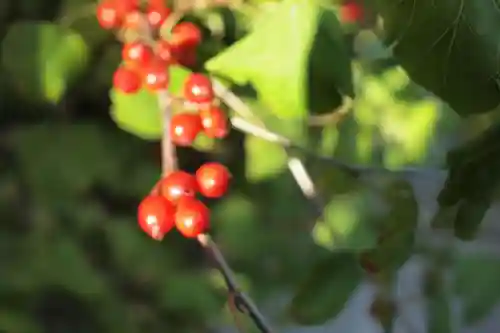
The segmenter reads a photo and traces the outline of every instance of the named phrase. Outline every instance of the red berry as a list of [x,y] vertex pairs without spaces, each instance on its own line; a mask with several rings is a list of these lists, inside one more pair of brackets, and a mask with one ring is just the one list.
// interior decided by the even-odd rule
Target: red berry
[[213,106],[211,108],[200,110],[200,115],[204,131],[207,136],[212,138],[216,138],[220,139],[226,137],[229,131],[228,120],[226,115],[223,110],[217,107]]
[[171,13],[171,10],[167,7],[163,5],[157,6],[150,5],[147,10],[146,15],[147,13],[147,18],[150,25],[153,29],[159,29],[161,26]]
[[199,168],[196,173],[196,180],[197,180],[200,193],[206,197],[211,198],[220,198],[227,192],[231,175],[227,168],[221,164],[217,163],[206,163]]
[[198,46],[202,40],[202,35],[201,31],[198,26],[191,22],[182,22],[174,26],[172,30],[172,34],[169,42],[173,45],[185,47],[189,48]]
[[175,205],[181,198],[194,198],[198,189],[198,184],[196,180],[195,176],[183,171],[175,171],[166,176],[160,183],[160,193],[168,200]]
[[340,11],[340,18],[341,22],[346,23],[354,23],[358,22],[362,19],[363,15],[363,9],[361,5],[353,1],[349,1],[347,2],[341,6]]
[[159,58],[168,63],[172,64],[176,62],[176,58],[174,54],[175,52],[171,45],[167,41],[163,40],[159,40],[156,45],[156,51]]
[[173,143],[179,146],[190,146],[194,141],[198,135],[202,130],[202,126],[200,117],[198,114],[188,113],[180,113],[176,114],[172,117],[171,124],[170,133]]
[[125,16],[123,20],[123,28],[132,29],[137,29],[140,27],[142,18],[142,14],[139,10],[135,10],[125,15]]
[[141,78],[139,74],[135,71],[128,68],[124,66],[119,66],[115,72],[113,78],[113,86],[118,90],[126,94],[136,93],[141,87]]
[[154,57],[154,51],[147,45],[143,43],[139,42],[133,42],[124,45],[122,51],[122,58],[126,64],[132,67],[136,68],[141,69],[147,66],[151,62]]
[[138,11],[140,7],[140,0],[114,0],[116,9],[119,16],[121,20],[124,20],[126,16],[130,13],[134,11]]
[[145,67],[143,72],[144,76],[144,85],[152,91],[167,89],[169,82],[168,63],[159,58],[155,58]]
[[184,199],[179,202],[175,216],[175,225],[178,231],[184,236],[188,238],[194,238],[206,232],[210,226],[210,212],[207,206],[200,201],[195,199]]
[[179,64],[186,67],[193,67],[196,65],[197,59],[197,53],[196,48],[185,48],[183,49],[178,51],[176,57]]
[[98,4],[96,14],[97,19],[100,26],[105,29],[114,29],[119,28],[121,22],[120,17],[115,4],[115,1],[109,0],[105,0]]
[[175,226],[175,217],[176,209],[167,199],[161,196],[151,195],[142,200],[138,208],[138,222],[140,227],[151,237],[157,240],[161,240],[167,232],[168,232]]
[[187,79],[184,85],[184,96],[187,101],[197,104],[212,103],[214,97],[214,93],[212,85],[210,78],[202,74],[198,73],[192,73]]

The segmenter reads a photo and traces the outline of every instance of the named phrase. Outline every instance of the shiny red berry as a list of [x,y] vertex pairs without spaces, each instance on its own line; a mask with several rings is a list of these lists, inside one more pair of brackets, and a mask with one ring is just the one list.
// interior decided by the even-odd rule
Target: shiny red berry
[[203,165],[197,170],[196,175],[196,179],[198,183],[199,192],[204,196],[208,198],[219,198],[223,196],[228,191],[229,184],[231,177],[230,173],[226,167],[219,163],[207,163]]
[[122,59],[128,66],[136,68],[141,69],[149,65],[154,57],[154,51],[147,45],[141,42],[133,42],[124,45],[122,51]]
[[127,15],[132,12],[137,11],[140,9],[140,0],[114,0],[115,6],[117,10],[117,12],[121,20],[124,20],[126,16]]
[[171,13],[171,10],[167,7],[163,5],[150,5],[147,10],[146,13],[148,22],[150,26],[154,29],[159,29],[161,26]]
[[175,223],[175,217],[176,209],[167,199],[161,196],[151,195],[143,199],[138,208],[138,222],[141,229],[154,239],[159,240],[163,239],[164,235],[174,227]]
[[152,91],[156,91],[166,89],[168,88],[169,82],[168,63],[159,58],[155,58],[145,67],[143,71],[144,79],[144,83],[145,87]]
[[194,238],[208,231],[210,224],[210,212],[207,206],[200,201],[195,199],[184,199],[179,202],[175,216],[175,225],[178,231],[184,236],[188,238]]
[[192,22],[182,22],[174,26],[172,30],[172,34],[169,42],[173,45],[185,47],[189,48],[198,46],[202,40],[202,34],[200,28]]
[[194,141],[198,135],[202,130],[202,126],[200,117],[198,114],[188,113],[180,113],[173,116],[171,122],[170,134],[173,143],[179,146],[190,146]]
[[123,28],[135,30],[139,28],[141,24],[142,18],[142,14],[139,10],[135,10],[128,13],[126,14],[123,20],[122,28],[123,26]]
[[115,72],[113,78],[113,86],[119,91],[126,94],[136,93],[141,87],[141,78],[139,74],[135,71],[124,66],[119,66]]
[[186,100],[193,103],[198,104],[212,103],[214,98],[214,93],[212,85],[210,78],[205,75],[198,73],[192,73],[186,80],[184,87],[184,96]]
[[218,107],[214,106],[200,111],[200,116],[203,128],[206,135],[211,138],[216,138],[221,139],[227,136],[229,132],[229,128],[228,119],[224,111]]
[[171,64],[176,63],[175,51],[171,45],[168,42],[164,40],[159,40],[156,45],[156,51],[159,58],[166,62]]
[[120,27],[121,21],[115,2],[111,0],[106,0],[99,3],[97,7],[96,14],[97,19],[100,26],[104,29],[115,29]]
[[175,204],[182,198],[194,198],[198,189],[198,184],[195,176],[183,171],[174,171],[165,177],[160,183],[160,193],[171,203]]

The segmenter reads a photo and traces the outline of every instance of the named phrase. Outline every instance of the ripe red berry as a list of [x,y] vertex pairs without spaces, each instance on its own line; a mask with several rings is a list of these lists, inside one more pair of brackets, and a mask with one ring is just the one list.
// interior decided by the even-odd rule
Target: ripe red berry
[[159,29],[161,26],[171,13],[170,9],[164,5],[150,5],[148,8],[146,13],[148,22],[153,29]]
[[179,64],[186,67],[192,67],[196,65],[197,59],[197,52],[196,48],[182,48],[182,49],[178,51],[176,57]]
[[226,115],[223,110],[215,106],[211,107],[200,111],[200,115],[202,123],[203,128],[206,135],[211,138],[216,138],[221,139],[227,136],[229,131],[228,120]]
[[115,1],[110,0],[106,0],[99,3],[97,7],[96,14],[97,19],[100,26],[104,29],[114,29],[119,28],[121,22],[119,13],[116,6]]
[[141,42],[133,42],[124,45],[122,51],[122,58],[127,65],[138,69],[142,69],[147,66],[148,66],[154,57],[154,51],[147,45]]
[[163,40],[159,40],[156,45],[156,51],[159,58],[168,63],[172,64],[176,62],[176,58],[174,54],[175,52],[171,45],[167,41]]
[[140,7],[140,0],[114,0],[116,10],[121,20],[124,20],[126,15],[134,11],[138,11]]
[[174,26],[172,30],[172,34],[169,40],[169,42],[173,45],[190,48],[198,46],[202,40],[202,34],[200,28],[192,22],[182,22]]
[[196,180],[197,180],[200,193],[206,197],[211,198],[220,198],[227,192],[231,175],[226,167],[219,163],[206,163],[199,168],[196,173]]
[[169,80],[168,63],[159,58],[154,58],[144,69],[143,73],[144,75],[144,83],[145,87],[152,91],[156,91],[166,89],[168,88]]
[[199,114],[187,113],[181,113],[173,115],[171,122],[170,134],[173,143],[179,146],[190,146],[194,141],[198,135],[202,130],[201,120]]
[[202,74],[198,73],[191,73],[187,79],[184,85],[184,96],[187,101],[197,104],[212,103],[214,97],[214,93],[212,85],[210,78]]
[[194,238],[206,232],[210,226],[210,212],[207,206],[200,201],[195,199],[184,199],[179,202],[175,216],[175,225],[178,231],[184,236],[188,238]]
[[135,30],[139,28],[141,24],[142,17],[142,13],[138,10],[134,10],[127,14],[125,16],[123,20],[123,24],[122,26],[123,28]]
[[124,66],[119,66],[115,72],[113,78],[113,86],[118,90],[126,94],[136,93],[141,87],[141,78],[139,74],[135,71]]
[[149,195],[141,202],[138,208],[138,222],[143,231],[147,233],[151,237],[157,240],[161,240],[167,232],[168,232],[175,226],[175,217],[176,209],[167,199],[161,196]]
[[198,184],[196,180],[195,176],[183,171],[174,171],[165,177],[160,183],[160,193],[168,200],[175,205],[181,198],[194,198],[198,189]]
[[361,5],[353,1],[348,1],[341,6],[340,11],[340,21],[344,23],[355,23],[360,21],[363,17],[363,9]]

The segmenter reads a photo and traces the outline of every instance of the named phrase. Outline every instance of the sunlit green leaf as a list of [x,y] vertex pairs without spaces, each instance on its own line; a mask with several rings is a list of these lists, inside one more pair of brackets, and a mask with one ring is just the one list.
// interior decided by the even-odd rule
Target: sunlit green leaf
[[[143,89],[137,93],[133,94],[125,94],[120,92],[115,89],[111,89],[110,94],[112,102],[111,117],[120,128],[145,140],[157,140],[161,138],[163,131],[162,121],[158,97],[153,93],[145,89]],[[169,92],[175,95],[181,95],[183,85],[190,71],[182,67],[175,66],[170,68],[170,75]]]
[[287,118],[304,119],[309,112],[320,112],[331,111],[341,103],[340,94],[352,94],[350,61],[344,46],[340,26],[334,13],[325,7],[314,1],[298,0],[287,0],[280,3],[267,13],[265,19],[247,36],[222,53],[207,62],[206,67],[211,72],[231,79],[239,85],[250,83],[256,88],[260,98],[277,118]]
[[287,156],[283,148],[279,145],[272,143],[251,135],[248,135],[245,140],[246,168],[245,166],[247,180],[255,182],[278,174],[286,168]]

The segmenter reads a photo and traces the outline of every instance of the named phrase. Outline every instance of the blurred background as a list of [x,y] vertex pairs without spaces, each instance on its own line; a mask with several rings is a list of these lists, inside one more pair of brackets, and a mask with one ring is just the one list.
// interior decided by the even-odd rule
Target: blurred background
[[[341,332],[382,333],[384,313],[374,314],[374,304],[391,289],[391,304],[395,305],[393,333],[493,332],[499,326],[500,310],[494,307],[500,297],[499,231],[494,222],[500,219],[500,206],[492,207],[477,241],[462,243],[430,230],[429,222],[436,209],[436,197],[447,175],[443,168],[446,152],[491,124],[489,115],[464,122],[440,100],[413,83],[372,31],[362,25],[347,31],[352,50],[356,97],[352,109],[322,134],[319,153],[357,165],[383,167],[394,172],[373,171],[357,180],[317,160],[309,160],[311,174],[328,201],[328,221],[316,221],[311,206],[303,196],[286,167],[286,157],[280,147],[235,131],[223,143],[201,142],[193,149],[179,149],[180,167],[194,172],[201,163],[211,160],[223,161],[235,175],[230,194],[223,200],[209,203],[213,214],[214,236],[241,283],[280,331],[292,333]],[[1,0],[0,5],[0,35],[2,39],[2,64],[0,81],[0,333],[161,333],[237,332],[223,280],[196,243],[184,239],[174,231],[161,242],[151,241],[136,225],[136,207],[160,175],[159,143],[142,140],[118,128],[111,118],[109,93],[114,69],[120,60],[120,44],[99,28],[93,16],[94,0]],[[322,272],[326,281],[319,293],[338,301],[333,304],[320,298],[311,300],[305,308],[290,309],[290,301],[317,261],[331,253],[335,233],[350,234],[344,240],[361,252],[374,238],[363,222],[384,218],[380,206],[395,207],[410,220],[417,218],[416,245],[406,250],[403,265],[383,278],[374,278],[368,272],[339,275],[333,263]],[[50,49],[33,51],[40,40],[48,37],[41,32],[22,38],[8,38],[9,30],[19,20],[47,20],[74,27],[92,47],[88,55],[89,65],[66,90],[56,104],[35,94],[43,84],[52,97],[62,90],[58,74],[48,71],[27,81],[13,74],[35,71],[44,52],[53,52],[64,62],[65,56]],[[248,4],[182,0],[177,5],[209,12],[208,5],[244,5],[253,10],[263,10],[266,1],[255,1]],[[328,322],[308,327],[296,324],[297,318],[329,311],[328,307],[340,308]],[[451,272],[453,283],[448,283],[448,268],[440,260],[452,253],[456,257]],[[255,332],[251,323],[240,313],[237,320],[246,332]],[[407,193],[404,201],[391,195],[394,187]]]

